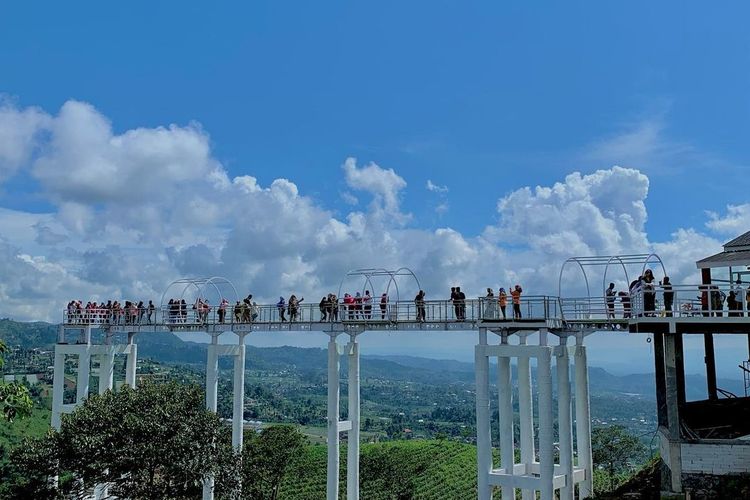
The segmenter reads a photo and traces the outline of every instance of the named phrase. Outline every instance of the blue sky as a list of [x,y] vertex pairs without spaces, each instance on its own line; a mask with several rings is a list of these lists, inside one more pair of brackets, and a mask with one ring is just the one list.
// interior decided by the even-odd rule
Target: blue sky
[[[136,127],[196,121],[210,134],[214,154],[231,174],[252,173],[263,185],[280,176],[292,178],[302,191],[336,209],[343,186],[337,168],[348,155],[395,169],[409,183],[403,203],[423,227],[449,226],[477,235],[489,221],[478,213],[492,213],[497,198],[522,186],[547,185],[574,170],[586,172],[619,164],[646,171],[651,181],[647,230],[665,235],[683,225],[701,225],[705,210],[720,211],[727,203],[744,203],[747,194],[738,187],[747,166],[748,99],[750,43],[745,24],[749,7],[739,2],[710,6],[678,2],[526,4],[519,2],[256,2],[228,5],[181,2],[129,2],[125,4],[30,4],[16,1],[6,6],[0,24],[0,65],[4,68],[0,91],[15,97],[20,105],[35,105],[54,113],[68,98],[92,103],[121,131]],[[628,153],[616,150],[591,154],[597,146],[653,126],[656,136],[635,143]],[[450,188],[447,211],[437,215],[433,209],[444,200],[422,189],[427,179]],[[27,197],[5,195],[5,206],[25,207],[36,203]],[[675,202],[691,192],[702,201],[687,207]]]
[[748,133],[750,129],[750,40],[747,3],[614,2],[433,2],[253,2],[213,5],[194,2],[149,2],[7,3],[0,18],[0,283],[0,315],[23,319],[56,320],[67,299],[158,298],[171,280],[188,275],[224,275],[265,301],[292,293],[316,295],[337,289],[342,274],[355,266],[413,267],[431,298],[442,298],[449,286],[459,283],[472,295],[520,281],[532,293],[555,293],[560,265],[570,255],[657,251],[676,282],[695,280],[695,260],[717,251],[721,243],[750,228]]

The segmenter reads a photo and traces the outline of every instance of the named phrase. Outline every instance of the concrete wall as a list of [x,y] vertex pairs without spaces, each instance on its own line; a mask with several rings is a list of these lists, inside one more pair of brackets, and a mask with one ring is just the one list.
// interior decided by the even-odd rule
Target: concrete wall
[[750,473],[750,442],[744,443],[734,441],[730,444],[726,442],[722,443],[707,441],[696,443],[681,443],[682,473],[689,474],[696,473],[720,475],[746,473]]

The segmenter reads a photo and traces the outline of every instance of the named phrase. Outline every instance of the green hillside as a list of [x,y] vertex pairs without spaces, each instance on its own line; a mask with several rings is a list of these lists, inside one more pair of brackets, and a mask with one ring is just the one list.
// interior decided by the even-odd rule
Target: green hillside
[[[360,497],[370,500],[387,500],[407,498],[413,499],[452,500],[476,498],[476,450],[474,446],[448,441],[426,440],[415,440],[361,445],[360,469]],[[278,498],[285,500],[317,500],[325,497],[326,481],[326,447],[322,445],[310,445],[293,463],[285,475]],[[346,447],[342,446],[341,457],[341,471],[340,498],[345,498],[346,488]]]

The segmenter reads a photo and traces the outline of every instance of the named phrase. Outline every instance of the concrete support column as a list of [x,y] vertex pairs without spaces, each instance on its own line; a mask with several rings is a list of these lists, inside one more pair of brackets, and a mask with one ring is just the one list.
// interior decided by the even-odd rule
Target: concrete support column
[[492,460],[490,418],[489,382],[489,360],[482,349],[487,346],[487,328],[479,328],[479,343],[475,349],[476,404],[477,451],[478,481],[478,500],[489,500],[493,497],[489,482],[489,475],[492,469]]
[[60,429],[62,409],[64,393],[64,380],[65,354],[59,351],[60,344],[55,346],[54,365],[52,407],[51,424],[54,429],[58,430]]
[[[517,361],[518,375],[518,389],[520,428],[520,440],[521,460],[528,468],[535,460],[535,452],[533,418],[533,404],[530,363],[528,357],[519,357]],[[522,492],[522,500],[534,500],[535,496],[533,491],[524,489]],[[521,333],[519,339],[520,345],[526,345],[527,339],[527,334]]]
[[338,496],[339,476],[339,432],[338,427],[339,423],[340,393],[340,382],[339,359],[338,346],[336,342],[336,334],[331,333],[328,345],[328,404],[327,408],[328,418],[328,453],[327,476],[327,500],[337,500]]
[[579,483],[579,498],[585,498],[593,495],[593,466],[591,442],[590,407],[588,373],[586,347],[581,344],[583,340],[581,336],[577,340],[575,359],[575,405],[578,466],[585,469],[585,479]]
[[567,348],[567,337],[563,335],[560,339],[556,364],[558,383],[558,422],[559,444],[559,460],[562,472],[566,475],[566,483],[560,490],[560,500],[574,500],[573,471],[572,422],[571,409],[571,398],[568,349]]
[[233,402],[232,441],[232,445],[237,450],[241,452],[243,441],[244,403],[245,389],[244,385],[245,377],[246,347],[244,341],[244,334],[238,334],[239,340],[238,350],[235,356],[234,363]]
[[347,346],[348,356],[348,419],[351,424],[351,429],[348,434],[347,461],[347,500],[359,500],[359,466],[360,434],[360,386],[359,345],[356,341],[356,335],[352,334],[350,342]]
[[[214,412],[217,411],[218,374],[218,335],[212,335],[211,343],[208,345],[207,352],[206,379],[206,408]],[[209,477],[204,481],[203,488],[203,500],[213,500],[214,496],[214,477]]]
[[76,404],[80,404],[88,397],[90,377],[91,354],[88,345],[86,345],[81,347],[78,356],[77,390]]
[[678,381],[676,353],[676,336],[673,332],[664,336],[664,351],[667,413],[669,462],[671,473],[671,487],[674,492],[682,492],[681,477],[681,462],[680,433]]
[[128,336],[129,353],[127,354],[126,369],[126,378],[125,383],[131,388],[135,389],[136,385],[137,359],[137,345],[134,341],[135,333],[130,332]]
[[[498,381],[497,379],[499,398],[499,429],[501,452],[501,464],[506,474],[513,475],[514,455],[514,429],[513,422],[512,387],[510,361],[510,357],[498,357]],[[507,486],[502,486],[502,496],[503,500],[511,499],[515,500],[515,489]],[[507,345],[508,341],[507,334],[502,334],[502,345]]]
[[553,500],[554,496],[553,482],[554,470],[553,425],[552,392],[551,363],[551,347],[541,351],[538,360],[537,376],[539,411],[539,448],[540,476],[540,500]]
[[113,386],[114,368],[115,352],[113,347],[108,345],[107,351],[100,356],[99,371],[99,394],[103,394],[108,390],[112,390]]

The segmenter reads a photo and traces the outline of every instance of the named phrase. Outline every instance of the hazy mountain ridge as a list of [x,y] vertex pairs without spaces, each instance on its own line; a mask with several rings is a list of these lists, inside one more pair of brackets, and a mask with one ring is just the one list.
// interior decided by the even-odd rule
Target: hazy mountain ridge
[[[362,355],[361,370],[362,377],[432,383],[457,382],[474,383],[474,364],[448,359],[434,359],[403,355]],[[247,367],[251,370],[283,370],[292,368],[302,371],[324,371],[327,365],[327,354],[325,349],[317,348],[247,346]],[[204,364],[206,357],[206,343],[183,340],[172,333],[145,333],[136,337],[140,356],[151,358],[163,363]],[[637,394],[650,399],[655,399],[654,373],[615,375],[600,367],[589,367],[590,389],[592,393],[620,393]],[[10,346],[19,346],[26,349],[35,348],[51,349],[57,339],[58,325],[41,322],[25,323],[0,318],[0,338]],[[686,375],[687,400],[704,398],[706,384],[705,377],[701,375]],[[739,396],[744,395],[744,388],[741,380],[718,379],[718,386]],[[347,373],[346,356],[341,356],[342,372]],[[222,367],[230,368],[229,358],[221,358]],[[490,380],[494,380],[495,365],[491,369]],[[98,337],[101,333],[95,332],[93,336]],[[516,375],[514,366],[513,373],[514,380]]]

